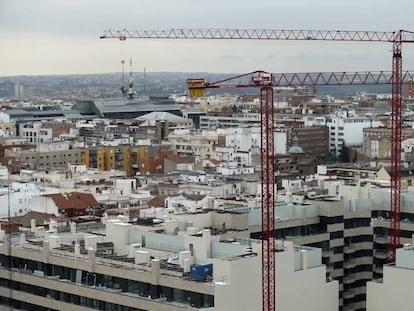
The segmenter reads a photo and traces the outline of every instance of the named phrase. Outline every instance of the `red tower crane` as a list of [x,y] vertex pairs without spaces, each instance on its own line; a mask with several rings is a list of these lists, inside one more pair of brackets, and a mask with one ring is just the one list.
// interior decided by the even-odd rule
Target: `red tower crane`
[[[270,311],[275,311],[275,221],[274,216],[275,196],[273,110],[273,87],[286,83],[292,85],[319,85],[362,84],[378,84],[385,83],[383,78],[387,77],[387,83],[392,83],[392,141],[391,176],[390,241],[388,245],[388,260],[394,261],[396,250],[400,245],[400,206],[401,184],[401,138],[402,104],[402,84],[406,76],[412,77],[408,72],[403,77],[402,64],[402,43],[414,43],[414,32],[403,30],[391,32],[368,31],[315,30],[218,29],[170,29],[168,30],[118,31],[106,30],[100,38],[116,38],[122,40],[129,38],[152,39],[191,39],[238,40],[243,39],[272,40],[335,41],[380,42],[393,43],[392,73],[387,76],[384,72],[372,73],[320,73],[284,74],[269,76],[264,72],[253,72],[259,75],[246,85],[227,85],[227,87],[240,87],[255,86],[260,87],[262,150],[261,151],[262,185],[262,302],[263,310]],[[231,79],[227,79],[203,85],[210,88],[221,88],[220,84]],[[199,80],[202,86],[204,81]]]

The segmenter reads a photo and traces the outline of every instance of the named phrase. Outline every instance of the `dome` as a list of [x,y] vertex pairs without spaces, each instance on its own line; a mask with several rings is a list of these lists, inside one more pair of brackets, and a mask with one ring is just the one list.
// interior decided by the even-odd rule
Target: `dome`
[[292,146],[288,149],[287,153],[290,154],[295,154],[304,153],[303,148],[299,146],[298,140],[299,139],[295,136],[292,141]]

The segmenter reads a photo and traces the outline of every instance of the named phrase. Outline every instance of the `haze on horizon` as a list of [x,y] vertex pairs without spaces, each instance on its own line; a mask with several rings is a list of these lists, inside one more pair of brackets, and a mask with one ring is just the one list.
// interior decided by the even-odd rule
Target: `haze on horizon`
[[[201,40],[152,40],[130,39],[123,43],[115,39],[98,39],[105,29],[154,30],[176,28],[247,28],[270,29],[375,30],[383,31],[412,30],[414,26],[409,12],[413,12],[414,2],[407,0],[393,2],[386,0],[355,0],[343,1],[315,0],[311,2],[304,0],[292,0],[281,3],[271,0],[256,1],[252,0],[212,0],[201,2],[186,0],[121,0],[117,1],[101,0],[12,0],[0,0],[0,76],[59,74],[75,74],[121,72],[121,58],[126,60],[125,70],[129,71],[128,59],[133,58],[133,71],[142,71],[144,66],[148,72],[247,72],[259,69],[275,72],[339,71],[391,70],[391,45],[384,43],[354,43],[282,41],[255,41],[251,40],[229,41]],[[403,65],[405,70],[414,69],[413,58],[414,48],[406,44],[403,51]]]

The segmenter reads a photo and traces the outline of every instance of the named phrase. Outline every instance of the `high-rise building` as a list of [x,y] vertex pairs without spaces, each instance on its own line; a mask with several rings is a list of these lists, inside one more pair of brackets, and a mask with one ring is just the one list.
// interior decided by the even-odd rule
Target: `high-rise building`
[[[243,310],[258,311],[262,309],[261,246],[260,240],[242,239],[222,241],[208,229],[199,230],[189,224],[172,219],[161,224],[156,222],[138,223],[129,223],[123,217],[116,219],[107,219],[105,231],[98,233],[76,231],[76,225],[72,223],[70,232],[58,233],[56,224],[50,224],[47,231],[32,224],[20,237],[16,236],[15,228],[3,224],[0,248],[0,304],[14,309],[35,311],[64,310],[177,311],[182,310],[235,311]],[[276,265],[276,307],[278,311],[302,310],[309,311],[330,311],[338,309],[338,285],[336,281],[326,280],[325,267],[321,261],[321,250],[310,247],[295,246],[290,242],[277,242]]]
[[[327,278],[331,278],[339,281],[339,303],[341,310],[359,310],[365,308],[365,282],[373,279],[373,229],[370,225],[371,219],[371,211],[355,201],[346,201],[327,199],[323,201],[323,197],[329,198],[327,193],[309,191],[308,195],[320,198],[311,200],[304,200],[305,195],[294,195],[285,203],[279,202],[276,208],[277,221],[276,226],[276,238],[291,241],[296,244],[322,248],[322,261],[327,267]],[[259,224],[255,226],[249,226],[253,238],[260,238],[261,229]],[[253,223],[253,219],[259,220],[257,216],[252,214],[249,222]]]
[[19,83],[14,85],[14,97],[17,99],[23,99],[25,96],[25,88],[23,84],[22,84]]

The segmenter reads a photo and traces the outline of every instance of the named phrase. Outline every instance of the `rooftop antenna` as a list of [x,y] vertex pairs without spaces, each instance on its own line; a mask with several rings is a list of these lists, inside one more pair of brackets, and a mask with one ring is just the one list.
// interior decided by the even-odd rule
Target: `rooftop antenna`
[[134,84],[132,76],[132,59],[130,59],[130,73],[128,85],[129,89],[128,90],[128,98],[132,99],[134,94],[133,88]]
[[122,68],[122,88],[124,88],[125,83],[125,79],[124,66],[125,60],[121,60]]
[[123,37],[119,39],[119,40],[123,42],[123,46],[121,48],[121,53],[120,51],[121,56],[121,60],[122,74],[122,84],[121,89],[122,93],[124,93],[126,92],[125,87],[125,73],[124,69],[125,61],[125,43],[126,39],[127,38]]
[[146,95],[146,69],[144,66],[143,77],[143,95]]

